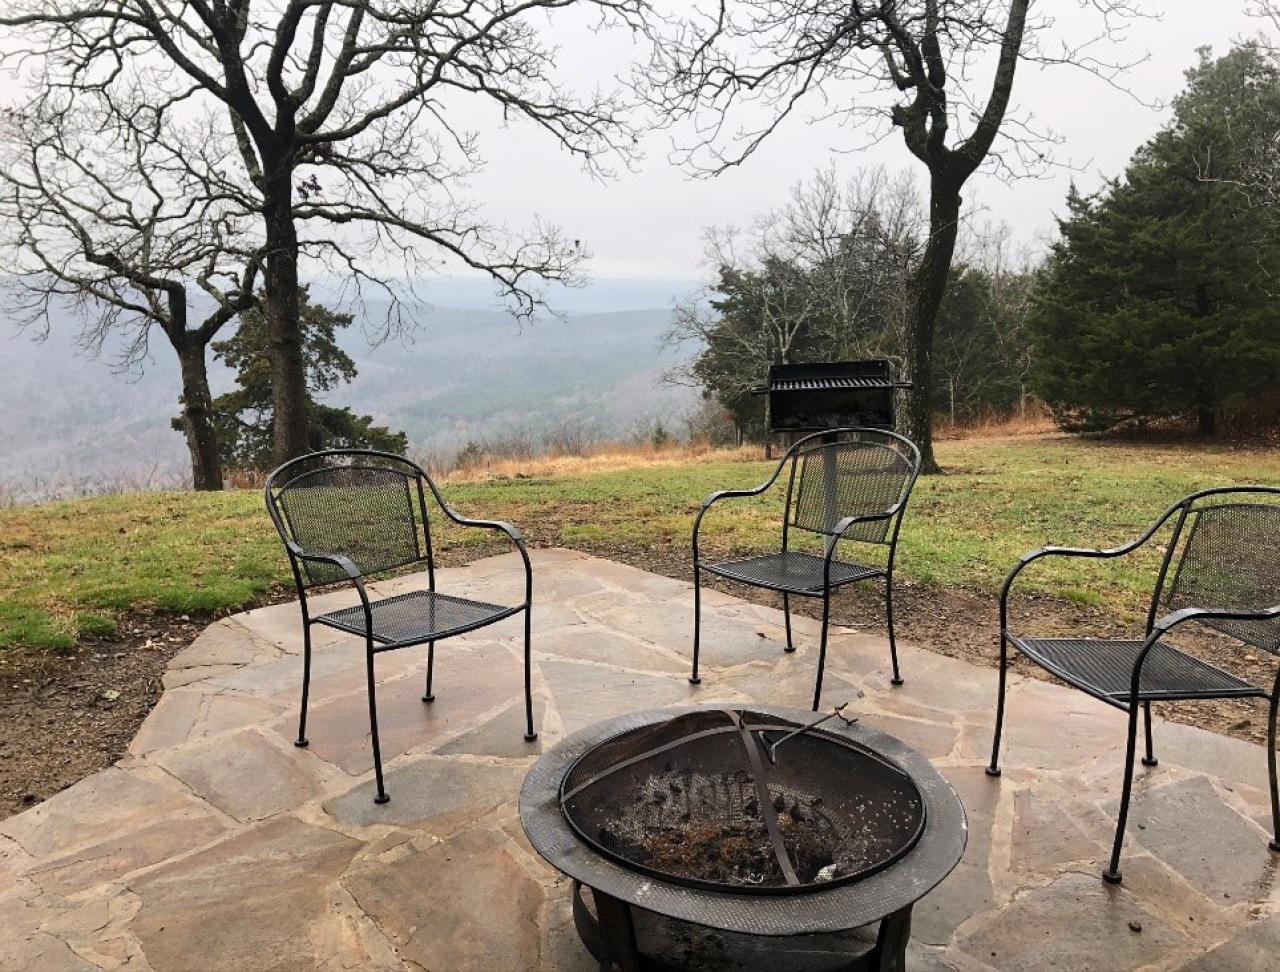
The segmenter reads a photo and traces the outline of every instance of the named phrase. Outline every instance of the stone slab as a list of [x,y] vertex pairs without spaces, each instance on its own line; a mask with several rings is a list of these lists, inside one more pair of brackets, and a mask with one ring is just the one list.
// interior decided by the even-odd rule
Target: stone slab
[[280,649],[273,644],[256,636],[236,618],[227,618],[210,625],[185,648],[170,660],[168,668],[172,670],[220,665],[240,665],[256,663],[280,654]]
[[120,878],[138,869],[159,863],[216,839],[228,828],[216,815],[197,807],[192,807],[136,829],[113,835],[87,847],[48,859],[30,871],[27,876],[43,889],[57,894],[70,895]]
[[162,753],[158,759],[159,763],[208,803],[241,822],[257,821],[297,807],[319,793],[322,786],[313,773],[307,772],[308,766],[293,753],[287,753],[255,730],[245,730],[234,735]]
[[[523,678],[521,668],[512,655],[496,644],[479,651],[463,650],[437,653],[434,685],[435,701],[429,704],[422,702],[423,683],[415,674],[381,683],[377,692],[380,743],[384,764],[410,750],[431,748],[443,738],[501,706],[523,696]],[[373,769],[367,695],[361,691],[311,706],[307,728],[311,752],[355,776]],[[275,727],[290,739],[297,727],[290,721]]]
[[1274,972],[1280,953],[1280,916],[1255,923],[1225,942],[1179,968],[1184,972]]
[[26,852],[34,857],[60,857],[71,849],[92,844],[104,838],[144,827],[158,817],[194,807],[195,803],[179,783],[157,768],[144,767],[125,769],[113,767],[90,776],[29,810],[0,822],[0,832],[18,842]]
[[1009,972],[1038,972],[1047,968],[1067,972],[1142,968],[1168,959],[1188,947],[1186,936],[1149,913],[1122,891],[1109,889],[1095,874],[1067,873],[1045,886],[1028,891],[997,912],[985,926],[959,943],[959,949],[994,967]]
[[[1208,779],[1200,777],[1151,787],[1133,797],[1126,838],[1152,852],[1206,895],[1226,901],[1254,900],[1269,893],[1276,881],[1276,864],[1267,848],[1267,834],[1226,804]],[[1114,812],[1118,804],[1107,808]]]
[[132,881],[130,887],[140,900],[140,911],[129,927],[141,943],[151,966],[156,969],[198,969],[208,972],[255,970],[312,970],[319,962],[308,930],[328,912],[328,890],[361,847],[357,841],[327,829],[306,824],[291,817],[280,817]]
[[374,803],[375,787],[372,781],[354,788],[340,796],[326,801],[323,805],[325,811],[341,823],[355,826],[384,825],[419,825],[436,818],[448,817],[464,810],[468,823],[498,805],[512,800],[524,775],[525,767],[511,764],[484,763],[434,757],[422,757],[400,765],[386,775],[386,789],[391,795],[391,802],[379,805]]
[[543,888],[525,872],[512,854],[510,841],[501,832],[476,828],[433,846],[411,845],[383,860],[368,861],[343,881],[365,912],[373,917],[409,963],[422,969],[447,969],[459,972],[492,972],[497,969],[536,969],[539,964],[542,937],[538,923],[544,900]]
[[513,703],[493,718],[451,739],[434,750],[438,755],[466,755],[500,757],[508,759],[527,760],[540,754],[546,746],[549,732],[546,722],[546,705],[542,699],[535,696],[533,705],[535,730],[539,733],[539,738],[531,742],[523,738],[527,727],[523,701]]
[[696,701],[694,689],[684,676],[665,677],[624,671],[608,667],[561,660],[544,660],[540,666],[566,732],[571,732],[618,712],[619,700],[626,699],[627,708],[640,709]]

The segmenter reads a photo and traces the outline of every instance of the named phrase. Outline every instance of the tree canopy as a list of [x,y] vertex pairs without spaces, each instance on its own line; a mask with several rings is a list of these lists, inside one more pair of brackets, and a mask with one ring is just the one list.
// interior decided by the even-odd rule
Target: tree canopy
[[[695,342],[698,351],[669,379],[698,386],[733,415],[742,434],[761,438],[766,432],[765,398],[752,392],[764,384],[770,364],[888,356],[901,367],[907,355],[908,282],[921,257],[927,219],[910,178],[891,178],[877,168],[858,174],[842,185],[829,170],[794,186],[788,205],[758,217],[746,232],[713,231],[708,234],[708,261],[717,268],[717,279],[707,291],[678,306],[670,340]],[[1011,411],[1027,400],[1026,374],[1031,354],[1024,320],[1033,274],[1022,267],[1010,267],[1002,233],[984,239],[964,237],[964,261],[953,265],[939,310],[932,397],[959,422],[989,411]]]
[[[56,114],[86,104],[106,127],[125,119],[185,128],[182,157],[195,157],[196,197],[254,219],[253,248],[262,252],[261,281],[271,360],[276,459],[282,461],[307,451],[309,439],[300,304],[300,260],[343,275],[353,288],[373,283],[397,297],[397,284],[451,262],[487,274],[519,315],[530,316],[541,303],[540,281],[575,279],[583,254],[576,240],[545,224],[518,235],[490,223],[462,190],[484,161],[474,119],[480,112],[536,127],[578,161],[600,172],[599,156],[629,152],[633,137],[617,93],[601,89],[579,96],[562,83],[554,49],[544,38],[545,23],[574,6],[606,22],[636,25],[643,0],[214,0],[10,0],[0,7],[0,24],[9,29],[0,64],[27,82],[27,110]],[[146,180],[145,167],[134,166],[137,181]]]
[[1030,319],[1038,349],[1034,386],[1066,429],[1103,429],[1127,420],[1194,414],[1202,433],[1213,433],[1220,415],[1275,387],[1280,375],[1280,315],[1275,314],[1275,293],[1280,281],[1280,243],[1269,220],[1260,219],[1239,190],[1241,132],[1280,129],[1280,66],[1256,44],[1243,44],[1217,60],[1204,50],[1174,106],[1174,119],[1136,153],[1123,176],[1089,197],[1072,190]]
[[[236,388],[213,399],[212,414],[223,464],[230,469],[266,471],[274,467],[274,419],[268,327],[260,305],[240,316],[239,328],[231,338],[213,343],[214,356],[236,371]],[[335,312],[307,299],[304,288],[301,318],[307,382],[307,407],[311,416],[309,449],[370,448],[402,454],[407,446],[406,434],[375,425],[372,416],[355,414],[350,408],[324,403],[318,399],[356,378],[356,364],[337,342],[338,331],[352,324],[353,316]]]

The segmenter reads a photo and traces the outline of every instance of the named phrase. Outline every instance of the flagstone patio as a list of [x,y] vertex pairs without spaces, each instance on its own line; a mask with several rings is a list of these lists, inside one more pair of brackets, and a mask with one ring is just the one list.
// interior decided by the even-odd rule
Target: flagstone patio
[[[410,649],[378,656],[379,712],[391,803],[374,805],[362,646],[346,635],[318,627],[307,750],[293,747],[302,642],[295,603],[259,609],[213,624],[169,665],[163,696],[122,761],[0,825],[0,969],[277,969],[594,970],[572,927],[567,883],[528,848],[515,815],[518,783],[538,752],[573,730],[623,711],[688,702],[809,704],[817,623],[797,618],[798,653],[785,655],[781,612],[705,591],[704,677],[698,688],[686,682],[692,600],[690,585],[567,550],[535,551],[534,647],[538,742],[522,741],[519,618],[440,645],[433,705],[420,702],[426,652]],[[985,777],[995,686],[994,672],[908,646],[903,653],[904,687],[890,687],[884,639],[845,628],[833,632],[824,700],[852,700],[860,719],[917,747],[953,782],[969,813],[970,843],[959,869],[915,909],[910,957],[916,968],[1272,970],[1280,947],[1279,856],[1267,852],[1269,812],[1263,749],[1170,722],[1156,724],[1157,769],[1140,769],[1121,888],[1108,887],[1098,876],[1109,842],[1122,762],[1123,715],[1072,690],[1030,679],[1012,679],[1003,778]],[[440,589],[495,601],[506,590],[518,601],[523,576],[512,556],[440,572]],[[404,578],[372,585],[383,596],[414,583]],[[346,604],[351,595],[338,592],[319,601]]]

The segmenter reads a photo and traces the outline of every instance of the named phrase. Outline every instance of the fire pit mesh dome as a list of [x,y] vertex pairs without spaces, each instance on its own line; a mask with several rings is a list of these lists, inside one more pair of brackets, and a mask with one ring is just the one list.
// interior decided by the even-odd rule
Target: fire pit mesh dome
[[914,781],[898,764],[844,737],[814,729],[781,741],[801,725],[751,711],[703,710],[624,732],[590,748],[571,766],[560,788],[561,807],[569,824],[584,841],[619,864],[673,882],[724,892],[774,894],[814,890],[855,881],[886,867],[912,848],[924,828],[924,804]]

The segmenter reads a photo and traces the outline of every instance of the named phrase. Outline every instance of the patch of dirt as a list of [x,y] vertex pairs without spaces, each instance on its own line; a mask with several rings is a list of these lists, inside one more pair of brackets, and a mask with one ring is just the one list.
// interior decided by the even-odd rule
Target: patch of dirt
[[194,639],[211,618],[178,617],[126,619],[112,637],[87,640],[71,652],[42,652],[11,650],[0,652],[0,818],[28,808],[120,758],[161,694],[161,677],[170,658]]
[[[74,652],[50,653],[11,650],[0,652],[0,819],[34,805],[119,759],[161,694],[161,679],[169,658],[188,645],[216,616],[140,616],[125,618],[113,636],[84,641]],[[906,641],[952,657],[994,667],[998,660],[996,597],[971,591],[923,587],[899,581],[895,601],[899,635]],[[1267,712],[1265,699],[1164,703],[1156,708],[1163,717],[1257,743],[1265,743]],[[1011,623],[1017,629],[1104,637],[1125,633],[1107,612],[1045,597],[1020,599],[1013,605]],[[1199,656],[1269,690],[1276,676],[1276,659],[1207,632],[1179,642]],[[680,579],[691,579],[687,550],[665,547],[583,545],[588,552]],[[832,621],[873,632],[883,630],[883,604],[878,594],[866,585],[844,588],[832,601]],[[447,551],[439,560],[445,566],[505,551],[498,546]],[[726,584],[721,589],[743,598],[780,608],[780,597],[761,590]],[[1010,670],[1052,681],[1052,676],[1018,656]],[[818,617],[817,601],[795,598],[792,610]],[[254,606],[291,599],[294,592],[282,590],[257,602]],[[540,524],[546,543],[559,541],[555,524]]]
[[[66,652],[0,650],[0,819],[35,805],[121,758],[162,692],[162,678],[169,660],[223,614],[137,615],[121,618],[113,635],[83,640],[76,649]],[[498,545],[443,551],[437,562],[450,567],[505,551],[507,547]],[[291,600],[297,596],[291,587],[262,596],[240,610]]]

